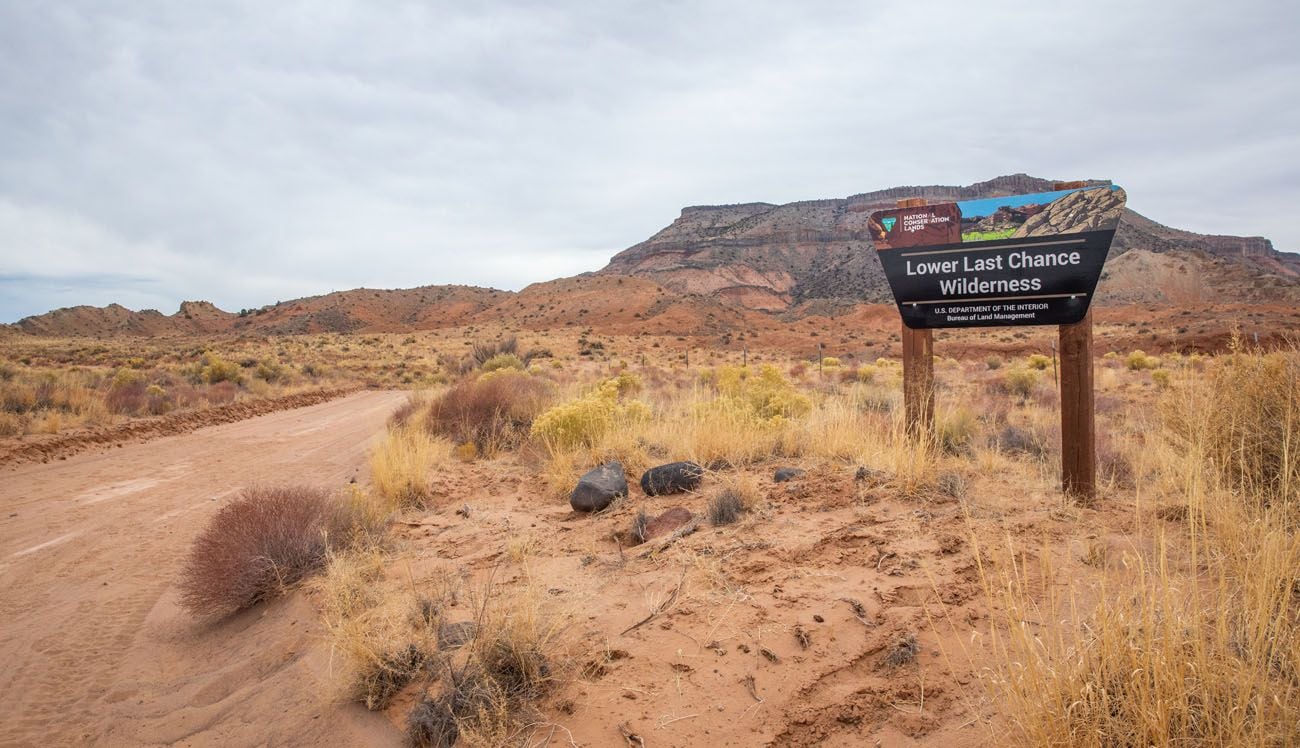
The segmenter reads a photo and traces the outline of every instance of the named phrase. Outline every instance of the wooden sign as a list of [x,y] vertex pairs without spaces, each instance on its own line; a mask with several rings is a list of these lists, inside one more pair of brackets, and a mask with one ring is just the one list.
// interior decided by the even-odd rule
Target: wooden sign
[[1056,190],[1048,192],[876,211],[867,224],[904,323],[914,329],[1024,325],[1075,324],[1086,314],[1127,198],[1118,186],[1105,185]]
[[931,205],[920,199],[900,200],[896,209],[873,212],[867,223],[902,317],[905,417],[910,434],[933,436],[934,393],[933,328],[1057,324],[1061,357],[1062,491],[1076,498],[1091,500],[1096,494],[1095,411],[1090,303],[1126,202],[1126,193],[1118,186],[1057,183],[1051,192]]

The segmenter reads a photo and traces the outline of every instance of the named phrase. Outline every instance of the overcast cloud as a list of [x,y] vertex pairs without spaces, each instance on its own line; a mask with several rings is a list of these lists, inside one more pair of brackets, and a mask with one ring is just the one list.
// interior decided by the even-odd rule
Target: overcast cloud
[[1163,223],[1202,232],[1264,234],[1285,250],[1300,249],[1300,53],[1295,42],[1300,9],[1294,2],[1179,3],[749,2],[153,2],[9,0],[0,4],[0,322],[75,304],[121,304],[173,313],[182,299],[208,299],[229,310],[348,288],[460,283],[508,288],[600,268],[611,255],[669,224],[687,204],[832,198],[900,184],[964,184],[1020,171],[1051,178],[1111,178],[1127,187],[1131,207]]

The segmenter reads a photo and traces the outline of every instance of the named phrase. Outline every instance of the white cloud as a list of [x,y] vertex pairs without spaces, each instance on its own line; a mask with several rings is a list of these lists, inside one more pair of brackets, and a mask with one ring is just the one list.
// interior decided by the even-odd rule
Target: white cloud
[[208,298],[229,309],[347,287],[463,283],[512,288],[600,266],[609,255],[652,234],[688,204],[836,197],[899,184],[971,182],[1021,170],[1048,177],[1110,177],[1127,186],[1132,206],[1160,221],[1199,231],[1268,234],[1283,248],[1300,248],[1300,229],[1288,213],[1300,194],[1300,60],[1290,37],[1300,10],[1262,1],[1188,12],[1179,4],[1101,2],[1072,6],[943,2],[681,3],[360,3],[54,3],[20,0],[0,9],[0,321],[70,303],[118,300],[173,309],[183,298]]

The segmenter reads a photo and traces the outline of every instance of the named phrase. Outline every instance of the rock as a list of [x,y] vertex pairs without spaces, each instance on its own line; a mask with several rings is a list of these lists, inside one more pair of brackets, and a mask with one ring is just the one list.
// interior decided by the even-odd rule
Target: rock
[[438,635],[438,648],[444,650],[458,648],[473,640],[476,634],[477,628],[475,621],[462,621],[451,623],[444,623],[439,626]]
[[884,471],[864,466],[859,466],[856,471],[854,477],[855,481],[866,483],[868,487],[878,487],[886,484],[889,480],[889,474]]
[[571,495],[570,504],[575,511],[592,512],[599,511],[607,507],[618,497],[627,495],[628,485],[624,471],[620,463],[615,461],[598,466],[581,477]]
[[646,471],[641,478],[640,484],[643,492],[650,496],[656,496],[683,492],[697,488],[702,481],[703,469],[697,464],[686,460],[653,467]]
[[667,535],[684,526],[692,520],[694,515],[684,507],[674,507],[662,513],[648,522],[645,529],[645,540],[649,541],[655,538]]
[[805,474],[805,471],[802,469],[787,467],[776,468],[774,476],[774,482],[786,482],[797,478]]

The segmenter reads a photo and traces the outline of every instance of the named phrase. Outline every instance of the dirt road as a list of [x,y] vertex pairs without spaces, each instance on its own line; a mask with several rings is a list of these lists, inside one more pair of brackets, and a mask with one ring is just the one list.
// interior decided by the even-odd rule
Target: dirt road
[[216,509],[253,483],[303,483],[335,487],[363,474],[366,448],[381,434],[386,417],[404,398],[399,392],[363,392],[326,403],[52,463],[26,466],[5,474],[0,485],[0,723],[0,745],[299,744],[355,744],[393,741],[392,728],[381,718],[330,705],[324,683],[329,664],[316,642],[320,632],[316,616],[301,594],[217,623],[198,623],[176,606],[175,578],[189,543]]

